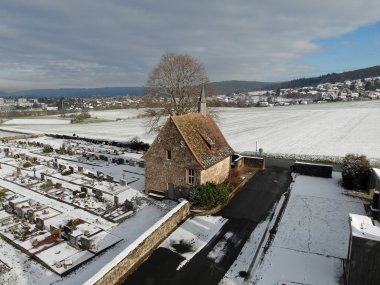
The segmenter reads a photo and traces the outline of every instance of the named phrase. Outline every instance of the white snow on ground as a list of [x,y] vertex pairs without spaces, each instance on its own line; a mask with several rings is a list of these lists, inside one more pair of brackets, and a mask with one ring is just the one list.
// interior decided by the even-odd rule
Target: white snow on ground
[[151,143],[155,137],[154,133],[150,135],[146,133],[146,129],[144,126],[144,119],[138,118],[129,119],[120,121],[102,122],[83,124],[74,124],[52,125],[21,125],[15,126],[7,125],[0,128],[6,131],[7,130],[18,131],[28,133],[39,133],[58,134],[73,135],[73,133],[80,137],[96,138],[123,141],[128,141],[135,137],[139,137],[139,139]]
[[[333,171],[333,178],[329,179],[298,175],[291,187],[291,195],[273,242],[268,251],[263,254],[263,249],[269,235],[264,239],[266,229],[273,227],[273,223],[281,205],[281,200],[273,210],[275,214],[273,220],[268,219],[257,226],[244,246],[241,252],[220,283],[224,285],[250,284],[275,285],[279,281],[299,282],[299,284],[315,284],[338,285],[343,274],[343,260],[347,257],[349,237],[350,233],[349,229],[348,214],[353,213],[364,214],[364,204],[362,200],[344,195],[343,190],[339,185],[341,174]],[[239,272],[249,272],[247,278],[239,276]],[[259,244],[261,240],[265,240],[263,244]]]
[[20,135],[20,133],[17,133],[13,131],[12,132],[4,131],[0,130],[0,138],[14,136]]
[[49,198],[46,196],[36,192],[28,190],[25,188],[10,182],[0,179],[0,186],[10,190],[18,194],[26,196],[26,197],[40,202],[45,205],[49,206],[63,213],[69,213],[70,216],[74,218],[79,217],[96,225],[106,231],[116,225],[115,224],[81,209],[76,209],[71,205],[66,204]]
[[226,285],[230,285],[245,284],[244,277],[240,276],[240,272],[250,272],[255,263],[254,262],[257,257],[261,257],[259,255],[268,238],[267,233],[273,226],[285,200],[285,196],[283,195],[273,208],[266,219],[258,224],[244,245],[239,255],[225,275],[221,280],[220,284]]
[[343,274],[342,261],[347,257],[349,237],[350,236],[348,218],[348,213],[364,214],[364,202],[357,198],[348,197],[343,195],[343,190],[339,185],[340,173],[334,172],[332,179],[303,176],[297,176],[294,185],[288,204],[281,221],[273,243],[255,272],[251,272],[249,284],[276,284],[278,280],[297,282],[304,284],[324,284],[328,285],[339,284],[339,280]]
[[207,257],[214,260],[216,262],[214,263],[219,263],[225,255],[228,242],[233,237],[233,233],[231,232],[227,232],[223,237],[214,247],[212,251],[210,251]]
[[129,109],[110,110],[100,111],[91,111],[89,112],[91,116],[92,117],[101,119],[114,120],[119,119],[123,120],[137,117],[138,116],[144,114],[145,109],[134,109]]
[[267,153],[287,153],[343,156],[350,152],[363,153],[373,157],[380,158],[380,144],[376,143],[380,135],[380,129],[376,127],[380,117],[380,101],[369,101],[367,102],[353,102],[325,104],[317,104],[270,108],[248,108],[244,109],[232,108],[223,108],[219,114],[220,120],[219,124],[224,135],[235,150],[240,151],[255,150],[255,142],[259,140],[259,146]]
[[61,285],[84,284],[87,280],[93,276],[108,263],[113,262],[116,256],[117,256],[137,239],[141,235],[169,211],[157,207],[148,205],[136,213],[136,215],[128,219],[110,231],[110,233],[123,239],[122,241],[104,253],[96,257],[72,273],[62,278],[47,269],[29,257],[0,238],[0,259],[12,268],[0,276],[0,284],[27,285],[40,285],[57,284]]
[[341,177],[340,173],[334,171],[332,179],[327,179],[303,176],[297,176],[291,198],[288,204],[287,209],[282,219],[278,234],[273,244],[277,246],[341,258],[346,258],[347,254],[349,239],[349,232],[348,213],[365,214],[363,205],[363,201],[344,195],[338,184]]
[[5,125],[53,125],[70,124],[70,120],[56,119],[12,119],[2,123]]
[[181,268],[183,266],[197,253],[203,248],[228,220],[218,216],[196,216],[191,218],[186,221],[171,234],[160,246],[175,251],[175,248],[172,247],[173,244],[179,244],[182,242],[191,245],[191,251],[183,253],[178,253],[186,259],[180,263],[177,269]]
[[[218,124],[232,147],[237,151],[255,151],[255,141],[259,140],[259,145],[266,153],[305,154],[316,155],[343,156],[349,153],[362,153],[374,158],[380,158],[380,144],[376,142],[380,136],[380,129],[376,126],[380,119],[380,101],[364,101],[362,102],[348,102],[325,104],[315,104],[268,108],[216,108],[219,117]],[[143,118],[132,118],[126,120],[100,123],[65,125],[37,125],[7,126],[8,129],[19,130],[31,130],[48,133],[57,133],[71,135],[75,133],[79,136],[83,136],[95,138],[105,138],[126,141],[136,136],[149,143],[153,141],[155,134],[147,135]],[[121,110],[109,111],[108,118],[112,117],[112,112],[122,112]]]
[[315,285],[322,284],[324,285],[343,284],[339,282],[339,278],[343,273],[343,268],[342,261],[339,259],[291,250],[278,247],[269,251],[269,252],[265,259],[266,262],[261,269],[263,276],[260,276],[256,283],[249,282],[245,284],[276,285],[278,281],[299,282],[291,284],[311,284]]

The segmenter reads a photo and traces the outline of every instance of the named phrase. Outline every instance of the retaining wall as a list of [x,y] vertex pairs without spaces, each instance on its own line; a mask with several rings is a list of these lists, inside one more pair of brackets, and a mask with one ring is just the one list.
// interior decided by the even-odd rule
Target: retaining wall
[[85,283],[86,284],[106,285],[117,284],[133,272],[156,248],[170,233],[176,229],[178,225],[188,217],[190,212],[190,206],[188,202],[184,201],[179,204],[144,233],[140,237],[117,256],[111,262],[107,264]]
[[239,158],[234,161],[235,168],[240,169],[246,166],[247,167],[262,169],[265,169],[265,158],[261,157],[245,156],[240,156]]
[[292,171],[296,173],[298,173],[302,175],[306,175],[319,177],[330,178],[332,177],[332,173],[333,167],[332,165],[320,164],[296,161],[293,166],[291,166]]

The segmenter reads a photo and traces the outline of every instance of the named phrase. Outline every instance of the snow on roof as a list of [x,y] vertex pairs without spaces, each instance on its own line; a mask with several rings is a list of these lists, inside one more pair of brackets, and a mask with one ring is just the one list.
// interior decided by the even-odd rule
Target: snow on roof
[[372,240],[380,241],[380,227],[374,225],[371,219],[372,218],[370,218],[366,216],[353,214],[349,214],[350,219],[351,223],[351,229],[352,235],[357,237],[364,238]]

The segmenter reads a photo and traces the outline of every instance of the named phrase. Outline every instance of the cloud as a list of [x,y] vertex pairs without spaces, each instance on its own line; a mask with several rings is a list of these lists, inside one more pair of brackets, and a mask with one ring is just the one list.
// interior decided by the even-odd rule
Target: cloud
[[199,1],[151,0],[131,1],[71,0],[60,1],[42,0],[2,0],[0,4],[0,89],[22,89],[30,87],[83,87],[143,85],[149,72],[158,62],[163,52],[170,51],[190,54],[205,64],[211,80],[215,81],[232,79],[247,80],[283,80],[316,71],[319,67],[303,64],[302,58],[320,50],[319,46],[314,43],[316,39],[340,36],[380,20],[380,2],[376,0],[354,0],[316,1],[306,0],[272,1],[221,0]]

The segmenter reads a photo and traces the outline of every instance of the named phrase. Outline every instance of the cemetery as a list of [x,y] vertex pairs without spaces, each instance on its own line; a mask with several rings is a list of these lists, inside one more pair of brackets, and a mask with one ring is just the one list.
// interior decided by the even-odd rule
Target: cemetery
[[[84,263],[123,240],[111,233],[116,226],[134,215],[152,201],[143,193],[144,181],[144,164],[139,154],[126,152],[117,146],[105,146],[93,145],[88,142],[72,142],[68,140],[45,138],[35,138],[31,140],[3,141],[0,146],[0,236],[10,244],[60,276],[65,275]],[[10,270],[4,260],[0,260],[1,271]],[[46,152],[46,145],[51,146],[52,151]]]

